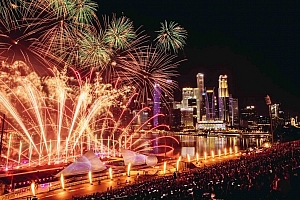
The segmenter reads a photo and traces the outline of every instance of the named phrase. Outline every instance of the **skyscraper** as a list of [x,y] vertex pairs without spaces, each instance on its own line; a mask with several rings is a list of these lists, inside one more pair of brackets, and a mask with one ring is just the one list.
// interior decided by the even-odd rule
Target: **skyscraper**
[[189,99],[196,99],[195,90],[196,89],[198,88],[183,88],[182,91],[182,108],[186,108],[190,107],[188,105]]
[[[160,116],[158,121],[160,125],[161,124],[164,124],[170,126],[171,126],[172,122],[172,116],[173,108],[174,98],[166,95],[165,94],[163,102],[162,100],[160,106],[160,113],[164,115],[165,116]],[[164,128],[166,127],[161,127]]]
[[193,112],[193,108],[182,108],[180,109],[181,113],[181,122],[184,126],[184,129],[193,129],[195,125],[194,123]]
[[238,99],[234,98],[233,99],[230,93],[229,102],[229,118],[230,126],[235,127],[235,128],[239,127],[239,112]]
[[159,85],[160,84],[155,84],[154,87],[154,97],[153,101],[154,99],[153,114],[154,118],[153,119],[153,126],[155,127],[159,125],[158,116],[154,116],[157,115],[161,112],[160,111],[161,91],[161,89]]
[[241,119],[241,123],[240,125],[245,128],[253,129],[257,128],[257,116],[255,106],[246,106],[245,108],[241,109],[240,117]]
[[202,102],[203,100],[202,96],[203,98],[204,88],[204,74],[200,73],[198,73],[196,77],[197,79],[197,86],[198,90],[196,95],[197,103],[197,121],[201,121],[202,119],[202,117],[204,113],[200,111],[203,111],[203,106]]
[[205,98],[206,114],[206,119],[207,121],[214,120],[215,120],[216,116],[215,103],[215,97],[214,88],[210,89],[206,89],[205,94],[206,94]]
[[[190,121],[191,118],[193,122],[194,127],[197,122],[197,118],[198,108],[197,100],[198,96],[196,95],[200,92],[198,92],[198,88],[183,88],[182,93],[182,105],[181,109],[182,113],[182,121],[186,121],[184,122]],[[185,126],[187,126],[187,124],[190,124],[190,122],[188,123],[182,123],[186,125]],[[189,126],[191,125],[188,125]]]
[[220,75],[219,78],[218,99],[219,107],[219,119],[227,123],[229,122],[229,94],[227,80],[227,75]]

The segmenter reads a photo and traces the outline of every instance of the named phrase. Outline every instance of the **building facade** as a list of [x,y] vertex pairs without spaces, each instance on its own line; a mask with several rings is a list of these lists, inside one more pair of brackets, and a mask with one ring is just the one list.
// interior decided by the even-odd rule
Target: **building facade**
[[161,89],[159,84],[155,84],[154,86],[153,103],[153,117],[154,115],[153,122],[153,126],[155,127],[159,125],[159,117],[156,115],[160,114],[161,98]]
[[240,118],[240,122],[241,127],[249,129],[256,129],[257,127],[257,116],[255,106],[246,106],[245,108],[241,109]]
[[[199,112],[198,111],[200,110],[198,102],[199,94],[199,89],[197,88],[183,88],[182,93],[182,104],[181,108],[182,114],[182,124],[184,124],[185,128],[190,129],[191,129],[190,121],[188,120],[192,119],[193,123],[193,127],[195,127],[197,122]],[[186,122],[189,121],[188,123]]]
[[206,115],[206,121],[212,121],[216,120],[217,116],[216,115],[216,108],[217,108],[215,92],[214,93],[214,88],[207,88],[205,92],[205,99]]
[[196,92],[197,108],[197,121],[201,121],[202,120],[202,116],[204,115],[203,103],[203,99],[204,87],[205,89],[204,84],[204,74],[200,73],[198,73],[196,77],[197,79],[197,87],[198,91],[196,91],[197,93]]
[[219,109],[219,119],[227,123],[229,123],[229,95],[227,79],[227,75],[220,75],[219,78],[218,99]]

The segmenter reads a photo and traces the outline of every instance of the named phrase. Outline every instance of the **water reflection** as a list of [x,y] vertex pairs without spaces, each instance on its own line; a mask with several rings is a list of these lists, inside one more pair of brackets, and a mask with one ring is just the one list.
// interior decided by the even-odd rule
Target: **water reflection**
[[225,152],[229,153],[230,151],[235,152],[235,150],[244,150],[250,147],[262,146],[266,142],[266,138],[261,138],[239,137],[210,137],[192,136],[183,135],[174,137],[179,141],[179,145],[170,139],[165,139],[164,143],[173,147],[174,148],[173,157],[180,156],[186,159],[188,154],[193,159],[197,158],[196,157],[197,152],[201,158],[204,156],[205,151],[209,157],[213,154],[218,157],[219,153],[224,154]]

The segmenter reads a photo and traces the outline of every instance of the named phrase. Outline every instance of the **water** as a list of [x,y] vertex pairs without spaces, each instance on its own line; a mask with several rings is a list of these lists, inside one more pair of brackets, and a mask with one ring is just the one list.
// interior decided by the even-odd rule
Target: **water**
[[[256,137],[210,137],[196,136],[182,135],[178,135],[171,138],[162,137],[161,139],[155,140],[149,145],[158,146],[158,148],[154,148],[152,152],[148,152],[162,155],[166,151],[166,156],[171,157],[178,157],[180,156],[184,158],[188,155],[192,158],[196,158],[196,154],[198,153],[199,157],[203,157],[205,151],[208,156],[212,154],[212,150],[217,157],[219,152],[222,154],[224,154],[226,148],[227,155],[231,149],[233,153],[236,149],[239,150],[244,150],[250,147],[258,147],[263,145],[267,140],[266,138]],[[160,138],[154,134],[147,136],[149,140],[156,138]]]
[[179,136],[180,143],[179,147],[175,149],[175,153],[176,155],[177,151],[180,156],[185,157],[188,155],[192,156],[190,157],[195,157],[197,152],[200,156],[203,156],[205,151],[209,156],[213,150],[215,155],[217,155],[219,151],[220,150],[222,154],[223,153],[224,153],[225,148],[228,154],[230,148],[234,151],[236,147],[239,150],[244,150],[250,147],[256,146],[260,146],[266,141],[262,138],[256,138],[242,137],[244,138],[236,137],[207,137],[207,138],[199,136]]

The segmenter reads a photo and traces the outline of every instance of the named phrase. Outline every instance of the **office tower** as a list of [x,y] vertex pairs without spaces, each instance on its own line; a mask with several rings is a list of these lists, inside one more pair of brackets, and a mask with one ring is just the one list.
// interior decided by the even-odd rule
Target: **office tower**
[[180,131],[181,127],[181,112],[180,108],[176,108],[178,109],[173,109],[171,114],[172,116],[170,117],[172,117],[171,121],[171,125],[170,127],[172,131]]
[[[196,95],[199,93],[198,88],[183,88],[183,92],[182,94],[183,98],[182,101],[182,105],[181,109],[185,111],[182,112],[186,113],[184,115],[186,118],[188,114],[192,116],[187,117],[189,118],[187,119],[193,118],[193,126],[195,126],[197,122],[197,114],[198,110],[197,99],[198,98],[200,97]],[[184,120],[184,117],[182,117],[182,120]],[[192,111],[192,112],[189,111],[193,110]],[[185,124],[184,122],[183,124]]]
[[219,119],[227,123],[229,122],[229,96],[227,80],[227,75],[220,75],[219,78],[218,99],[219,107]]
[[228,87],[227,80],[227,75],[220,75],[219,78],[219,89],[218,93],[219,97],[229,97]]
[[216,99],[214,91],[214,88],[210,88],[212,89],[206,89],[205,94],[206,95],[205,98],[206,115],[206,119],[207,121],[211,120],[215,120],[216,116],[216,111],[215,107]]
[[202,119],[204,109],[203,108],[203,101],[204,85],[204,74],[200,73],[198,73],[196,77],[197,79],[197,86],[198,90],[196,95],[197,103],[197,121],[201,121]]
[[206,121],[206,103],[205,98],[206,100],[206,93],[204,89],[204,92],[202,94],[202,98],[200,108],[200,121]]
[[238,103],[238,99],[233,98],[231,94],[229,96],[229,125],[233,127],[238,127],[239,125],[239,112]]
[[194,129],[194,124],[195,126],[194,121],[193,112],[193,108],[182,108],[180,109],[181,113],[181,122],[184,127],[184,129]]
[[258,116],[257,119],[257,125],[259,126],[263,126],[268,125],[269,127],[270,123],[270,117],[268,116]]
[[232,118],[233,116],[232,125],[233,127],[238,128],[239,126],[239,110],[238,99],[236,98],[232,98]]
[[233,99],[231,94],[229,94],[229,99],[228,97],[229,103],[229,125],[228,123],[229,126],[233,126]]
[[160,84],[155,84],[154,87],[154,94],[153,99],[154,97],[153,101],[154,105],[153,106],[153,117],[154,115],[153,122],[153,126],[155,127],[159,125],[158,115],[157,117],[156,114],[157,116],[160,112],[160,108],[161,98],[161,89],[159,85]]
[[[164,116],[160,116],[158,122],[159,124],[163,124],[167,125],[171,127],[172,121],[172,116],[173,108],[174,98],[166,95],[164,97],[164,101],[161,101],[160,112]],[[163,129],[166,127],[162,127]]]
[[241,126],[245,128],[254,129],[257,127],[257,118],[255,106],[246,106],[245,108],[241,109],[241,115],[240,113],[241,122]]
[[182,91],[182,108],[188,108],[188,103],[189,99],[196,99],[195,90],[195,88],[183,88]]
[[270,117],[268,116],[258,116],[257,119],[257,129],[260,131],[264,132],[268,132],[270,127]]

